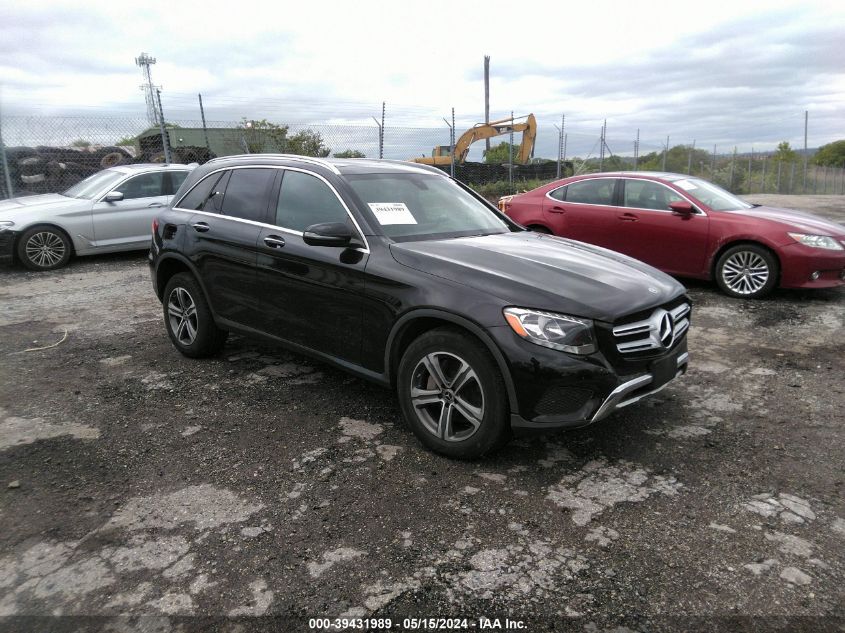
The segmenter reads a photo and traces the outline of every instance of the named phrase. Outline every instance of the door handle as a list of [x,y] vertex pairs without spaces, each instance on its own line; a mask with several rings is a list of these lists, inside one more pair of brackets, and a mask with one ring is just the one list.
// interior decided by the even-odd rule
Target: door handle
[[618,218],[623,221],[635,222],[638,221],[638,217],[636,215],[629,213],[624,213],[620,215],[619,214]]
[[271,235],[264,238],[263,240],[266,246],[276,249],[281,248],[285,246],[285,240],[279,236]]
[[565,213],[566,210],[562,207],[558,206],[552,206],[550,210],[551,213],[556,213],[561,214]]
[[192,223],[191,226],[198,232],[205,232],[209,231],[210,227],[207,223],[203,222],[198,222],[196,223]]
[[164,207],[165,205],[161,203],[150,203],[147,208],[153,208]]

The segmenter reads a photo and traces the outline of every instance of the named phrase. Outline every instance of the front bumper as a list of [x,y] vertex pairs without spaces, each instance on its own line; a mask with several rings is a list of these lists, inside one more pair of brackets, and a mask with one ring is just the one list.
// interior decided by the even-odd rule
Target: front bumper
[[[829,288],[845,285],[845,251],[830,251],[808,247],[802,244],[795,243],[781,247],[779,254],[782,266],[780,285],[785,288]],[[812,279],[813,273],[818,273],[817,279]]]
[[600,352],[586,356],[577,356],[538,346],[521,339],[506,326],[489,329],[508,363],[516,404],[511,416],[511,426],[516,429],[547,430],[582,427],[603,419],[614,411],[655,393],[686,371],[689,360],[686,335],[682,336],[671,349],[655,356],[622,362],[614,358],[612,362]]
[[0,232],[0,264],[11,264],[14,260],[14,248],[16,236],[16,233],[7,230],[7,231]]

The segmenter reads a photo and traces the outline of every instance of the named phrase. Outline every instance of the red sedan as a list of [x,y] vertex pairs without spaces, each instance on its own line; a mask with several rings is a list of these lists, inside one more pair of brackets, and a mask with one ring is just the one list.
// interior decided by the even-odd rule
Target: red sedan
[[532,229],[597,245],[632,256],[672,275],[703,279],[714,279],[725,293],[735,297],[760,298],[777,286],[788,288],[826,288],[845,285],[845,226],[803,212],[752,205],[709,182],[685,175],[649,172],[591,174],[567,178],[500,201],[500,208],[517,222]]

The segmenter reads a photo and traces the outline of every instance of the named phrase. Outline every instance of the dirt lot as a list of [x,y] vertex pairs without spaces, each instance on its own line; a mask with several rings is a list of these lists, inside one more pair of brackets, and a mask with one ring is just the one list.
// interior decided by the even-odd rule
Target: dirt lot
[[[663,392],[583,431],[518,440],[496,456],[474,463],[451,462],[424,451],[401,425],[393,394],[298,355],[236,338],[216,360],[190,361],[174,351],[165,334],[143,254],[77,260],[66,270],[41,275],[17,269],[0,271],[0,496],[0,630],[309,630],[308,617],[391,617],[402,631],[402,617],[458,617],[480,630],[482,615],[522,621],[527,631],[842,630],[845,625],[845,343],[845,291],[779,291],[768,301],[729,300],[704,283],[689,283],[696,309],[690,337],[691,371]],[[819,196],[812,202],[826,214],[845,221],[843,197]],[[124,618],[32,618],[57,615]]]

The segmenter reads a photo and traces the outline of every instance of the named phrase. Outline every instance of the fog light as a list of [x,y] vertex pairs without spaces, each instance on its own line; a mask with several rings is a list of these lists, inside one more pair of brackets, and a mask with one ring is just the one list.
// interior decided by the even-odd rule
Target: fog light
[[820,277],[821,273],[820,271],[813,271],[815,272],[811,273],[810,278],[812,280],[816,280]]

